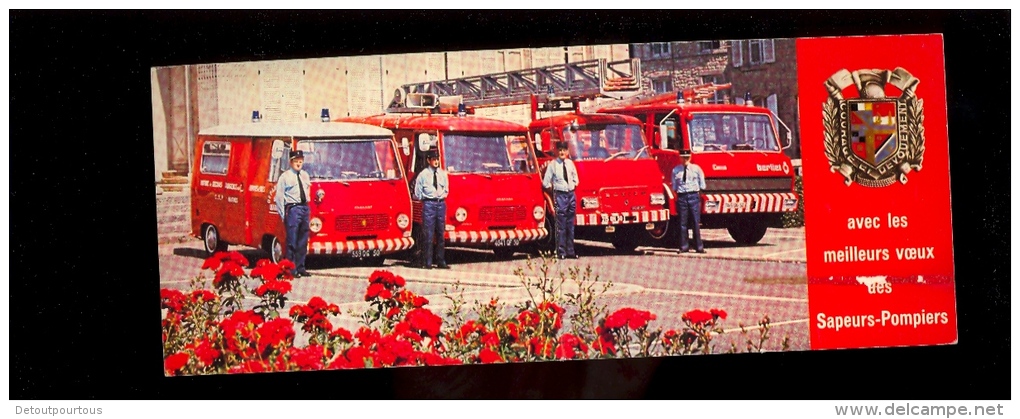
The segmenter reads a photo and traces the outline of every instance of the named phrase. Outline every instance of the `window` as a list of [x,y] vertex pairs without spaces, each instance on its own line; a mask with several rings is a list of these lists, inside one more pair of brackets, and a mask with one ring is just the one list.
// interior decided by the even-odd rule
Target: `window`
[[756,39],[748,41],[749,47],[749,64],[756,64],[775,62],[774,44],[774,40],[768,39]]
[[665,93],[673,90],[671,80],[670,78],[661,78],[657,79],[652,79],[652,87],[653,91],[657,94]]
[[[712,96],[707,99],[707,103],[718,104],[725,103],[725,98],[723,94],[719,89],[713,92]],[[711,83],[716,84],[722,84],[722,77],[719,75],[703,75],[702,78],[702,84],[707,84]]]
[[651,43],[651,52],[653,58],[662,58],[671,56],[670,43]]
[[573,130],[568,127],[563,129],[563,138],[568,140],[569,153],[572,159],[581,160],[601,160],[610,158],[651,159],[647,151],[645,140],[639,125],[610,124],[608,125],[587,125],[577,130]]
[[231,143],[224,141],[210,141],[203,144],[200,172],[204,174],[209,174],[226,175],[228,170],[229,160],[230,155]]
[[775,137],[772,122],[768,115],[762,114],[722,113],[697,113],[688,123],[693,151],[736,151],[740,150],[775,151],[779,150]]
[[709,53],[713,52],[721,47],[720,41],[716,40],[717,41],[701,41],[697,42],[699,52],[704,53]]
[[447,170],[452,173],[533,173],[536,165],[527,145],[527,137],[525,133],[501,135],[497,134],[478,133],[476,134],[444,134],[443,145],[443,151]]
[[345,140],[325,140],[303,141],[298,144],[298,149],[304,151],[304,162],[303,170],[308,172],[311,179],[318,180],[362,180],[395,179],[399,178],[394,150],[389,139],[349,139]]
[[744,41],[735,40],[731,42],[731,62],[734,67],[739,67],[743,65],[743,48]]

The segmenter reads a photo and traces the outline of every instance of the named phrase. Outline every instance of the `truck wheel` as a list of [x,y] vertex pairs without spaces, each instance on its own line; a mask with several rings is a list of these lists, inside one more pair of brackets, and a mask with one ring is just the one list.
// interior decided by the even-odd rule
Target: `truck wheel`
[[517,247],[494,247],[492,250],[497,259],[504,260],[512,259],[517,250]]
[[281,242],[274,236],[266,236],[263,240],[262,249],[269,254],[269,258],[272,263],[278,263],[284,259],[284,248]]
[[213,224],[206,224],[202,231],[202,238],[205,251],[211,256],[213,254],[218,251],[227,251],[227,244],[221,240],[218,230]]
[[763,238],[767,231],[767,225],[756,220],[745,220],[732,226],[726,228],[731,237],[737,242],[741,244],[756,244]]
[[540,251],[551,252],[556,250],[556,239],[555,234],[556,230],[555,221],[555,217],[547,212],[544,222],[544,227],[548,233],[545,237],[535,242],[536,247]]

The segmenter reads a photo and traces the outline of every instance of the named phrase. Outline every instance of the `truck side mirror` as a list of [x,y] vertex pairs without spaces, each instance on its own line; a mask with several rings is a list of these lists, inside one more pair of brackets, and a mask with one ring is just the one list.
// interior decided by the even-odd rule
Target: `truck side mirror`
[[660,149],[668,149],[669,127],[665,123],[659,125]]
[[402,151],[405,156],[410,155],[410,148],[409,141],[407,137],[403,137],[401,140],[401,147]]
[[784,151],[792,146],[792,134],[788,131],[786,134],[786,143],[782,148]]
[[431,143],[431,139],[429,134],[425,133],[420,133],[418,136],[418,146],[419,150],[423,152],[427,152],[430,148],[432,144]]

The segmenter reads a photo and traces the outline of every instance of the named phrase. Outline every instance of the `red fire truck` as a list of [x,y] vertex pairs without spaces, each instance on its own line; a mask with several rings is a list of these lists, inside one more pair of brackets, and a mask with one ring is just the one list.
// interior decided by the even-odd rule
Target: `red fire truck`
[[729,89],[729,85],[707,84],[676,92],[644,98],[636,97],[599,109],[600,113],[631,115],[640,120],[651,143],[651,152],[662,174],[668,179],[679,160],[679,149],[684,148],[692,151],[692,160],[704,170],[707,188],[702,192],[702,224],[704,228],[726,228],[733,239],[741,244],[753,244],[761,240],[769,227],[782,227],[782,213],[796,211],[799,202],[795,190],[795,174],[790,159],[781,151],[791,145],[788,131],[785,144],[780,144],[774,115],[766,108],[753,106],[748,97],[744,105],[705,103],[717,90]]
[[[649,234],[660,240],[667,231],[671,204],[675,205],[650,153],[639,120],[624,115],[582,114],[578,102],[599,97],[621,98],[638,93],[640,84],[640,60],[632,59],[611,62],[604,59],[599,59],[447,80],[402,85],[403,92],[428,91],[455,98],[466,106],[477,108],[531,104],[531,122],[529,128],[540,166],[539,175],[555,156],[554,148],[557,141],[567,141],[571,158],[575,161],[579,178],[576,215],[576,237],[612,242],[617,249],[632,250]],[[546,248],[554,247],[554,216],[546,217],[546,228],[550,234],[540,243]],[[551,195],[545,194],[545,209],[548,214],[554,213]],[[541,119],[537,118],[539,110],[561,114]]]
[[[369,124],[391,130],[396,135],[399,150],[398,155],[406,166],[414,169],[405,188],[412,189],[415,175],[427,167],[425,152],[432,147],[438,148],[442,168],[449,172],[450,192],[446,199],[447,213],[445,240],[451,245],[464,247],[491,248],[497,257],[509,258],[524,245],[540,240],[549,235],[544,223],[546,217],[541,190],[541,180],[533,148],[528,140],[526,127],[517,124],[474,116],[462,105],[457,108],[440,106],[438,95],[411,93],[387,109],[387,113],[368,117],[349,117],[340,120]],[[421,223],[422,203],[414,200],[413,223],[414,238],[420,242],[424,238]]]
[[391,131],[367,125],[348,123],[282,123],[254,122],[250,124],[212,127],[201,131],[197,139],[192,186],[192,234],[202,239],[206,251],[210,253],[227,248],[228,243],[263,248],[275,262],[285,256],[285,228],[274,202],[275,187],[280,174],[289,169],[289,151],[295,149],[304,151],[305,161],[303,168],[311,177],[309,254],[333,254],[350,256],[381,264],[385,255],[411,248],[414,244],[410,230],[411,202],[403,169]]

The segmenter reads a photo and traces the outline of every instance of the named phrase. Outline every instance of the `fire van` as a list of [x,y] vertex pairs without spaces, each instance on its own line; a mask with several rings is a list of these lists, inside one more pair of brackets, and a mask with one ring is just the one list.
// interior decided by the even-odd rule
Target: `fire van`
[[[567,143],[570,157],[575,163],[579,178],[575,224],[577,237],[611,242],[617,249],[630,251],[645,242],[645,238],[662,239],[668,230],[670,207],[673,203],[672,194],[650,153],[640,121],[632,116],[601,114],[585,114],[577,111],[575,101],[575,112],[533,120],[529,127],[536,146],[536,153],[543,170],[549,162],[556,158],[555,143],[562,141]],[[552,212],[552,199],[547,196],[548,211]],[[533,116],[538,108],[537,101],[533,100]]]
[[[413,190],[414,176],[428,166],[424,155],[432,146],[439,150],[441,167],[449,173],[450,192],[446,199],[447,206],[445,241],[452,246],[492,249],[497,257],[508,258],[527,245],[548,236],[548,231],[544,224],[546,216],[535,154],[528,138],[527,128],[518,124],[473,116],[462,105],[456,110],[441,110],[438,96],[430,94],[410,94],[400,106],[390,107],[385,114],[367,117],[348,117],[340,120],[368,124],[392,130],[397,140],[399,157],[404,165],[414,169],[405,188]],[[420,242],[424,236],[421,221],[422,201],[413,202],[413,230],[415,240]]]
[[600,109],[599,113],[631,115],[641,121],[647,137],[651,139],[650,150],[662,174],[668,179],[679,160],[679,150],[683,148],[692,151],[692,162],[698,164],[705,172],[706,188],[702,192],[702,228],[726,228],[736,243],[753,244],[761,241],[769,227],[782,227],[782,213],[795,211],[799,204],[795,189],[795,174],[790,160],[782,151],[790,146],[789,132],[784,145],[780,143],[774,115],[766,108],[753,106],[749,99],[742,105],[704,103],[714,92],[731,86],[710,84],[646,98],[635,98]]
[[381,264],[385,255],[411,248],[414,244],[410,229],[412,209],[404,172],[391,131],[363,124],[326,122],[314,123],[282,123],[254,122],[250,124],[211,127],[200,132],[196,142],[191,190],[192,208],[192,234],[201,239],[207,252],[225,250],[229,244],[263,248],[275,263],[285,256],[285,227],[274,201],[275,187],[280,174],[289,169],[289,152],[293,149],[304,151],[304,169],[311,177],[309,253],[349,256]]

